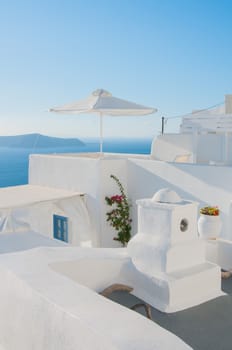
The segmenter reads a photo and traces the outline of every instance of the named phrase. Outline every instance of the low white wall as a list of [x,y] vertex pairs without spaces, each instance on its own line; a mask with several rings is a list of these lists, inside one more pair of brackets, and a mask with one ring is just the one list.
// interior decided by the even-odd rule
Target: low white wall
[[95,170],[99,165],[99,158],[88,158],[60,155],[54,155],[30,155],[29,172],[29,183],[34,185],[51,186],[49,187],[60,188],[87,193],[97,194],[98,190],[96,186],[98,182],[98,175]]
[[132,215],[133,221],[133,232],[137,232],[137,209],[135,201],[141,198],[151,198],[155,192],[162,188],[170,188],[174,190],[183,198],[198,201],[200,206],[207,205],[218,205],[221,211],[221,216],[223,221],[222,236],[232,240],[231,223],[231,218],[230,214],[231,210],[230,204],[232,197],[232,167],[190,164],[170,163],[160,161],[148,160],[150,161],[130,159],[128,163],[128,193],[133,203]]

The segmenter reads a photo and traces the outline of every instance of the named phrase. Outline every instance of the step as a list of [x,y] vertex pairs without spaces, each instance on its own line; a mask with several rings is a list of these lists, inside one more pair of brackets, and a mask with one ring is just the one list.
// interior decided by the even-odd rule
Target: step
[[221,272],[219,266],[209,262],[205,262],[196,266],[186,269],[181,270],[168,274],[161,273],[153,276],[143,273],[134,268],[133,272],[130,270],[131,284],[134,287],[133,294],[140,298],[159,310],[165,312],[174,312],[186,309],[195,306],[224,294],[221,290]]

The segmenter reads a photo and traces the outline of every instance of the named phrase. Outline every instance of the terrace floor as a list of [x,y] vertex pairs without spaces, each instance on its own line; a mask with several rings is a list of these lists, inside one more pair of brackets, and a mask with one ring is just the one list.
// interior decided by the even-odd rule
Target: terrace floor
[[[222,280],[222,288],[226,295],[189,309],[175,313],[167,314],[152,308],[152,315],[154,322],[175,334],[182,339],[195,350],[232,350],[232,278]],[[140,302],[140,300],[133,295],[121,292],[115,292],[110,297],[110,299],[128,307],[130,307]]]

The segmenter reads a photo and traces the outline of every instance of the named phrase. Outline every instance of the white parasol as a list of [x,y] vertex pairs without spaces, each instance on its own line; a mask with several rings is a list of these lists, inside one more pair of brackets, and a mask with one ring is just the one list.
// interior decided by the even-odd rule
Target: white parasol
[[69,104],[59,107],[51,108],[49,112],[53,112],[65,114],[80,114],[84,113],[87,114],[94,113],[98,113],[100,117],[100,152],[102,152],[103,140],[102,124],[104,115],[115,116],[141,116],[154,113],[158,110],[156,109],[147,107],[128,101],[114,97],[107,91],[102,89],[97,89],[99,90],[94,91],[90,96],[85,99]]

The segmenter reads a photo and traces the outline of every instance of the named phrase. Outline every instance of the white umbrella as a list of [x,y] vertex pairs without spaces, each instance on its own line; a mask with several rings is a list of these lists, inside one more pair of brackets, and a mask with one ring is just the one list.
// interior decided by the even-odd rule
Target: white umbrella
[[102,124],[102,120],[104,115],[117,116],[140,116],[155,113],[157,109],[147,107],[128,101],[114,97],[107,91],[102,89],[97,89],[99,90],[94,91],[90,96],[85,99],[66,105],[59,107],[51,108],[49,112],[53,112],[67,114],[79,114],[83,113],[87,114],[92,113],[98,113],[100,117],[100,152],[102,152],[103,141]]

